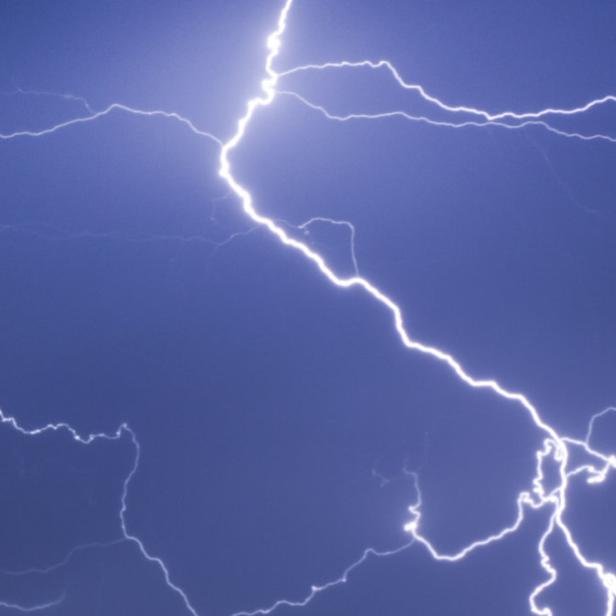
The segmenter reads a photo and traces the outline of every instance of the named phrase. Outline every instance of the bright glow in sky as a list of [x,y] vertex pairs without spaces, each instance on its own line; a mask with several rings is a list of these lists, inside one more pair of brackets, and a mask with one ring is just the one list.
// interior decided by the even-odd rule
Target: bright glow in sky
[[[424,3],[358,4],[350,21],[347,7],[290,0],[259,5],[195,3],[179,9],[156,4],[140,22],[140,8],[111,3],[108,13],[43,14],[38,39],[61,34],[68,25],[110,45],[109,55],[76,56],[72,38],[46,59],[23,57],[21,32],[37,9],[11,2],[0,143],[6,176],[0,229],[5,270],[1,398],[6,482],[0,605],[11,611],[71,614],[393,614],[613,614],[616,595],[613,471],[616,467],[613,315],[616,308],[612,161],[616,161],[616,102],[607,52],[614,41],[600,27],[614,13],[519,9],[496,15],[482,9]],[[182,63],[206,40],[203,74],[197,86]],[[420,63],[418,45],[436,43],[450,53],[423,56],[425,83],[408,77]],[[566,72],[550,68],[549,53],[568,62]],[[213,100],[193,116],[201,97]]]

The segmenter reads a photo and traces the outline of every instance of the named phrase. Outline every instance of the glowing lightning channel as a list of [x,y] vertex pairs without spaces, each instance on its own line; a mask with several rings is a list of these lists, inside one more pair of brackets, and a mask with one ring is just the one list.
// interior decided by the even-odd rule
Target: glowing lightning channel
[[58,123],[50,127],[39,130],[20,130],[7,133],[0,133],[0,140],[6,141],[22,137],[40,137],[52,134],[68,127],[81,124],[88,123],[108,115],[114,111],[120,111],[137,116],[148,117],[161,117],[174,120],[188,127],[191,132],[199,136],[212,140],[218,145],[222,145],[221,140],[217,137],[210,133],[202,130],[195,126],[192,121],[181,115],[175,112],[169,112],[162,110],[143,110],[119,103],[112,103],[104,109],[99,111]]
[[101,549],[115,546],[123,543],[127,540],[123,536],[122,538],[106,542],[92,542],[76,546],[69,551],[64,558],[50,565],[38,567],[32,567],[16,570],[7,569],[0,570],[0,575],[14,577],[22,577],[34,575],[46,575],[67,566],[78,553],[95,549]]
[[[171,580],[168,568],[162,559],[151,554],[146,548],[141,539],[129,531],[126,520],[128,494],[130,485],[138,469],[141,456],[141,446],[134,431],[125,422],[113,433],[109,434],[104,432],[94,433],[83,436],[69,424],[64,422],[56,423],[49,423],[39,428],[27,429],[20,425],[14,417],[6,415],[0,409],[0,425],[7,424],[20,434],[30,437],[36,437],[49,433],[65,432],[69,434],[73,440],[83,445],[90,445],[97,441],[118,441],[127,435],[132,443],[135,453],[134,460],[129,472],[124,480],[121,495],[121,506],[118,514],[122,536],[121,540],[104,544],[88,544],[74,548],[69,553],[62,561],[49,567],[20,572],[5,572],[9,575],[18,575],[31,573],[43,573],[55,570],[69,562],[73,555],[79,551],[93,547],[102,547],[123,541],[133,543],[137,548],[143,558],[150,563],[155,564],[160,570],[167,586],[171,590],[180,598],[186,609],[193,616],[199,615],[184,591]],[[57,605],[65,599],[63,595],[60,599],[29,608],[0,601],[0,607],[12,608],[21,611],[40,611]]]
[[616,413],[616,407],[607,407],[607,408],[593,415],[590,420],[588,426],[587,432],[584,440],[588,444],[590,444],[593,432],[595,422],[602,417],[612,413]]
[[[557,580],[558,574],[546,550],[546,541],[558,527],[579,564],[596,574],[606,593],[605,614],[609,616],[613,614],[616,591],[616,576],[607,570],[603,564],[591,561],[583,553],[563,519],[567,502],[566,498],[570,477],[568,472],[569,452],[566,441],[553,427],[543,420],[538,410],[524,394],[508,390],[494,379],[476,378],[470,375],[456,359],[446,351],[414,340],[406,329],[401,308],[395,301],[367,279],[357,275],[350,277],[339,277],[321,255],[299,240],[289,236],[275,220],[260,213],[255,207],[251,193],[234,176],[229,156],[241,143],[257,111],[272,104],[276,95],[276,87],[281,75],[308,69],[302,66],[279,74],[272,65],[279,54],[293,0],[286,0],[279,15],[276,28],[267,38],[266,75],[261,84],[262,93],[248,101],[245,113],[239,120],[234,135],[221,147],[219,173],[239,199],[246,215],[256,224],[265,227],[285,246],[302,254],[334,285],[345,289],[359,287],[391,313],[395,329],[402,344],[407,348],[429,356],[448,366],[461,381],[475,389],[486,389],[504,399],[518,403],[523,407],[534,423],[547,436],[543,451],[537,455],[537,473],[533,483],[540,500],[535,500],[526,492],[521,493],[517,500],[518,513],[514,524],[486,538],[473,542],[456,554],[441,554],[419,530],[421,501],[409,508],[412,519],[405,527],[414,539],[423,544],[434,559],[453,562],[461,560],[478,548],[489,545],[516,531],[524,520],[524,504],[537,508],[549,505],[553,508],[548,525],[539,542],[538,551],[541,565],[548,578],[533,589],[529,597],[529,607],[536,616],[553,616],[551,608],[538,606],[537,597]],[[422,88],[414,87],[428,99],[452,111],[461,111],[475,113],[492,122],[505,118],[523,120],[542,117],[554,113],[569,115],[585,111],[601,103],[614,100],[611,96],[588,104],[578,109],[562,110],[552,109],[526,114],[507,112],[495,115],[471,108],[452,108],[432,99]],[[546,495],[541,485],[543,461],[549,454],[558,465],[559,485]],[[280,605],[292,605],[284,600],[265,610],[257,611],[252,614],[267,614]],[[307,604],[305,600],[296,604],[300,606]]]
[[535,112],[521,112],[508,111],[497,113],[491,113],[483,109],[460,105],[451,105],[428,93],[423,86],[405,81],[396,67],[388,60],[374,61],[370,60],[352,61],[343,60],[343,61],[301,65],[277,74],[278,78],[306,71],[348,68],[368,68],[374,70],[384,68],[390,73],[401,88],[417,92],[424,100],[436,106],[443,111],[454,113],[464,113],[481,117],[490,122],[507,119],[518,120],[528,120],[537,119],[552,115],[568,116],[579,115],[605,104],[610,103],[616,103],[616,95],[607,95],[590,101],[580,106],[571,108],[548,108]]
[[312,218],[301,224],[297,228],[309,233],[310,226],[319,223],[345,227],[348,230],[350,238],[350,255],[353,266],[354,275],[359,276],[359,267],[356,252],[355,239],[356,241],[356,228],[350,221],[344,220],[339,220],[321,216],[317,216]]
[[267,616],[282,607],[300,608],[305,607],[315,599],[320,594],[333,588],[347,583],[352,572],[366,562],[370,557],[379,558],[383,558],[393,556],[402,552],[412,546],[413,541],[409,541],[400,547],[390,550],[379,551],[373,548],[369,548],[365,549],[360,557],[345,569],[341,575],[337,578],[321,585],[315,585],[311,586],[310,591],[304,598],[296,601],[285,599],[278,600],[270,606],[265,608],[259,608],[248,611],[237,611],[230,616]]
[[[313,587],[308,595],[300,601],[278,600],[269,608],[238,612],[233,616],[253,616],[269,614],[279,607],[304,607],[322,592],[347,581],[349,574],[371,556],[383,557],[395,554],[417,543],[422,545],[436,561],[459,562],[478,549],[492,544],[516,532],[524,521],[526,509],[551,508],[551,515],[537,546],[537,555],[547,578],[532,589],[528,599],[531,612],[538,616],[553,616],[552,608],[537,604],[538,596],[559,578],[546,547],[549,538],[559,530],[580,566],[593,572],[605,591],[605,615],[613,616],[616,593],[616,576],[601,563],[592,561],[585,556],[563,518],[567,507],[567,495],[570,482],[579,476],[585,476],[588,484],[603,483],[610,471],[616,468],[616,455],[603,453],[593,448],[590,442],[595,421],[615,408],[611,407],[592,416],[584,440],[562,435],[542,418],[538,410],[524,394],[506,389],[494,378],[477,378],[469,374],[455,357],[442,349],[415,340],[406,329],[401,306],[369,280],[359,275],[354,250],[354,228],[350,222],[319,218],[304,223],[303,228],[317,220],[350,225],[355,273],[349,277],[339,276],[322,255],[288,233],[279,222],[260,213],[255,206],[250,191],[237,180],[232,170],[231,155],[242,142],[258,110],[271,106],[278,94],[290,95],[325,115],[329,120],[376,119],[368,114],[337,116],[293,92],[277,91],[279,80],[285,76],[310,70],[353,68],[387,69],[402,88],[418,92],[424,100],[447,112],[469,114],[484,119],[479,122],[438,122],[425,117],[406,114],[411,120],[452,127],[495,125],[510,129],[530,125],[539,125],[562,136],[587,140],[602,139],[614,142],[616,138],[605,135],[586,135],[561,131],[547,124],[542,118],[553,115],[570,116],[580,114],[607,103],[616,102],[616,97],[609,95],[570,109],[549,108],[536,112],[519,113],[510,111],[495,114],[471,107],[449,105],[431,95],[421,86],[405,82],[390,61],[337,62],[299,66],[279,73],[272,66],[279,54],[293,0],[285,0],[272,33],[268,36],[264,78],[261,83],[261,93],[247,102],[244,115],[238,120],[235,132],[225,143],[210,133],[200,130],[188,119],[174,112],[140,110],[116,102],[106,108],[38,131],[23,130],[0,134],[0,141],[23,137],[41,137],[75,125],[94,121],[116,110],[140,116],[169,118],[182,123],[194,133],[213,141],[219,146],[219,174],[239,200],[243,211],[256,227],[264,227],[286,247],[299,253],[314,265],[331,284],[344,289],[359,288],[390,313],[395,331],[401,343],[408,349],[430,357],[448,367],[458,379],[473,389],[486,390],[500,398],[519,404],[545,437],[542,448],[535,453],[537,462],[531,490],[521,492],[516,499],[516,516],[510,525],[489,536],[474,541],[454,554],[440,553],[420,531],[422,501],[418,480],[414,474],[418,500],[408,508],[412,519],[404,527],[411,537],[409,542],[392,551],[378,551],[370,547],[335,580]],[[134,463],[123,484],[119,518],[123,541],[131,542],[137,546],[143,558],[159,567],[168,587],[179,596],[191,616],[198,616],[186,593],[171,580],[168,568],[161,559],[150,554],[140,539],[128,531],[126,520],[128,488],[139,466],[141,448],[134,432],[125,423],[113,434],[96,433],[83,437],[67,423],[51,424],[32,430],[22,428],[14,418],[6,416],[0,411],[0,423],[7,424],[24,435],[35,436],[51,431],[67,431],[78,443],[89,444],[99,439],[116,440],[128,433],[135,450]],[[557,463],[559,482],[551,491],[545,487],[543,467],[547,460]],[[589,461],[570,469],[570,448],[582,449]],[[4,603],[0,605],[26,611],[40,610],[58,604],[52,602],[30,608]],[[389,112],[378,117],[402,116],[405,112]],[[75,551],[89,546],[78,546]]]
[[337,114],[331,112],[325,107],[313,102],[306,97],[290,90],[279,90],[277,94],[290,97],[311,109],[318,112],[329,120],[341,122],[391,119],[396,118],[437,127],[443,127],[459,129],[468,128],[483,128],[491,126],[508,130],[518,130],[528,127],[539,127],[557,136],[584,141],[605,141],[616,144],[616,137],[600,133],[587,134],[559,129],[542,120],[525,120],[516,124],[510,124],[501,120],[486,120],[482,121],[470,120],[456,122],[432,119],[424,115],[414,115],[405,111],[398,110],[376,113],[359,113]]

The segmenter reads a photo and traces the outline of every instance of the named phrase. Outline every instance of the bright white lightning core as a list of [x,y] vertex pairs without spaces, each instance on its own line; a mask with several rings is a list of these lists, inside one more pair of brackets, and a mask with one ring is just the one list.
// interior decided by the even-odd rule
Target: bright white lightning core
[[[585,437],[575,438],[562,434],[545,420],[535,405],[522,393],[509,390],[493,378],[479,378],[469,374],[459,361],[447,351],[419,341],[407,330],[401,306],[371,281],[360,275],[354,251],[355,229],[350,222],[317,217],[299,226],[304,230],[311,224],[319,222],[346,226],[350,230],[354,271],[352,276],[340,276],[322,255],[288,231],[288,225],[259,212],[249,189],[235,175],[232,160],[233,153],[242,143],[252,122],[259,110],[271,106],[277,95],[291,96],[335,121],[366,120],[402,117],[408,120],[453,128],[496,126],[513,131],[529,125],[539,126],[559,136],[590,141],[599,140],[616,143],[616,136],[570,132],[555,128],[547,120],[552,116],[578,116],[601,105],[616,102],[616,96],[609,95],[570,109],[549,108],[534,112],[519,113],[511,111],[492,113],[468,106],[452,106],[429,94],[422,86],[406,82],[390,61],[340,61],[317,65],[310,64],[279,72],[273,66],[280,52],[294,0],[285,0],[275,27],[268,37],[264,76],[259,94],[247,102],[244,115],[238,120],[236,130],[229,139],[223,140],[197,128],[187,119],[174,112],[140,110],[116,103],[99,112],[87,108],[90,114],[38,131],[23,131],[0,135],[0,141],[23,137],[42,137],[74,125],[93,121],[116,110],[147,117],[163,117],[181,122],[197,135],[211,140],[219,146],[219,175],[237,198],[245,215],[254,226],[264,228],[287,248],[299,253],[319,271],[329,283],[344,289],[358,288],[390,314],[396,335],[403,346],[440,362],[458,379],[470,388],[490,391],[496,397],[517,403],[543,437],[543,445],[536,453],[535,473],[527,490],[517,495],[511,523],[488,536],[473,541],[455,553],[440,553],[422,532],[422,501],[418,475],[413,475],[418,499],[409,506],[410,519],[405,527],[410,539],[397,549],[382,551],[369,548],[336,579],[312,587],[304,597],[294,600],[283,598],[266,607],[237,612],[232,616],[251,616],[271,614],[282,606],[304,608],[319,594],[346,582],[352,571],[371,557],[383,558],[420,545],[436,560],[454,563],[470,557],[475,550],[491,545],[518,531],[530,510],[544,509],[549,512],[548,522],[537,544],[537,559],[546,576],[528,593],[529,611],[538,616],[554,616],[553,609],[540,600],[542,593],[558,579],[558,572],[547,549],[547,541],[557,533],[563,538],[579,566],[594,573],[605,597],[604,612],[606,616],[613,616],[616,596],[616,573],[608,570],[605,564],[589,559],[563,518],[567,510],[569,489],[574,480],[584,479],[589,484],[601,484],[616,466],[616,454],[599,450],[592,445],[593,427],[599,418],[616,410],[610,407],[592,416]],[[353,114],[339,116],[297,94],[278,86],[285,77],[307,71],[352,70],[357,68],[388,71],[400,87],[417,93],[429,104],[453,117],[451,121],[434,120],[427,116],[414,116],[399,110],[376,114]],[[88,444],[98,439],[116,439],[128,434],[135,448],[135,463],[124,482],[119,518],[123,541],[133,542],[147,560],[158,565],[169,588],[178,595],[187,611],[194,616],[198,614],[185,592],[172,581],[167,567],[161,559],[150,555],[139,538],[129,533],[126,520],[128,487],[138,468],[140,447],[134,432],[125,424],[113,435],[99,434],[82,437],[67,424],[48,425],[34,430],[25,430],[13,418],[0,414],[0,420],[27,436],[38,436],[51,431],[68,430],[79,443]],[[556,487],[547,487],[544,470],[547,461],[554,463],[559,471]],[[0,605],[26,611],[42,610],[58,604],[62,598],[31,607],[4,603]],[[573,451],[582,455],[584,462],[574,463]],[[63,566],[71,555],[51,568]],[[77,546],[76,550],[93,546]]]

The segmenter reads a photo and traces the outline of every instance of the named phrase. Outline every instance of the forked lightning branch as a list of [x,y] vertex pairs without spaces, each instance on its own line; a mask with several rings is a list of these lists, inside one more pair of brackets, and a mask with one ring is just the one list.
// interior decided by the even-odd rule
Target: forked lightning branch
[[[235,174],[232,155],[241,147],[254,119],[263,109],[271,107],[278,96],[289,96],[319,113],[328,121],[347,122],[400,118],[441,128],[480,130],[486,125],[511,131],[534,125],[562,138],[616,143],[615,135],[561,129],[551,124],[552,118],[565,116],[573,119],[601,106],[616,103],[616,96],[609,95],[569,108],[549,108],[529,112],[503,111],[496,113],[468,106],[454,106],[432,95],[421,85],[407,82],[391,61],[380,59],[341,59],[322,64],[308,64],[280,71],[276,69],[294,4],[301,0],[286,0],[267,39],[263,77],[260,92],[248,101],[232,135],[225,140],[197,127],[192,121],[174,112],[138,109],[117,102],[99,111],[84,103],[86,114],[38,131],[21,130],[0,135],[0,142],[23,138],[50,138],[55,133],[92,122],[112,113],[125,113],[178,123],[197,137],[207,139],[218,149],[219,175],[236,198],[238,205],[252,226],[266,229],[273,239],[304,258],[307,266],[318,270],[326,283],[345,289],[357,289],[389,314],[398,342],[409,350],[438,361],[450,375],[470,388],[487,391],[496,397],[516,403],[520,411],[526,414],[542,438],[542,447],[535,452],[535,472],[526,490],[512,497],[511,523],[487,536],[471,540],[463,549],[453,553],[440,552],[422,530],[422,501],[419,475],[413,474],[417,497],[408,507],[409,518],[405,528],[407,539],[397,549],[385,551],[369,547],[335,579],[307,583],[307,591],[303,597],[282,597],[268,606],[249,608],[231,616],[254,616],[271,614],[283,607],[301,609],[309,605],[314,598],[348,581],[354,570],[370,558],[384,558],[408,549],[424,549],[434,560],[455,563],[472,557],[475,551],[486,548],[519,531],[529,511],[544,510],[548,512],[547,521],[536,546],[536,558],[544,575],[528,593],[528,611],[538,616],[556,616],[552,608],[543,600],[543,592],[557,581],[559,574],[548,549],[548,539],[558,534],[563,538],[579,567],[591,571],[597,581],[597,591],[603,594],[605,616],[613,616],[616,596],[616,576],[604,563],[591,560],[565,520],[570,488],[577,481],[600,485],[616,467],[616,454],[593,447],[593,433],[598,419],[616,411],[612,406],[590,417],[587,434],[579,437],[565,435],[544,419],[540,411],[525,394],[510,390],[494,378],[477,377],[469,373],[457,359],[445,350],[418,340],[407,328],[402,307],[373,281],[361,276],[355,256],[355,229],[352,223],[318,216],[295,228],[262,213],[250,190]],[[318,71],[350,71],[358,69],[387,72],[399,88],[415,92],[436,111],[448,114],[448,120],[410,114],[402,109],[392,109],[376,114],[358,112],[340,116],[284,86],[288,76]],[[84,447],[99,439],[114,440],[129,437],[135,449],[134,463],[124,482],[118,521],[123,541],[134,543],[144,558],[159,567],[164,584],[176,595],[184,610],[194,616],[199,614],[184,590],[173,581],[172,573],[160,557],[152,555],[140,539],[129,530],[127,500],[130,484],[139,468],[140,446],[135,433],[125,424],[116,433],[81,436],[70,425],[59,423],[32,429],[23,428],[12,416],[0,414],[3,424],[31,438],[49,438],[50,432],[66,431]],[[349,228],[354,271],[352,276],[341,276],[326,258],[295,233],[315,223],[343,225]],[[38,605],[18,605],[5,600],[0,606],[24,612],[44,611],[64,601],[62,594]],[[44,569],[48,572],[66,565],[78,550],[102,548],[105,544],[92,543],[75,547],[63,560]],[[552,488],[545,479],[545,469],[548,462],[558,467],[558,480]],[[28,575],[27,570],[11,575]]]

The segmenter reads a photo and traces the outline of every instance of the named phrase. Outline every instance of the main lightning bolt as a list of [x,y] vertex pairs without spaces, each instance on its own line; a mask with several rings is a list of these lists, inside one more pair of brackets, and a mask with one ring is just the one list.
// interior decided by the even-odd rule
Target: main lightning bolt
[[[513,524],[490,536],[473,542],[455,554],[441,554],[420,531],[421,511],[421,498],[409,508],[412,518],[405,528],[414,540],[425,546],[433,558],[452,562],[464,559],[476,549],[489,545],[516,531],[524,521],[525,507],[552,507],[552,513],[538,546],[541,566],[547,574],[547,579],[533,590],[528,598],[531,611],[539,616],[552,616],[552,609],[538,606],[537,598],[542,591],[556,581],[558,574],[546,550],[547,539],[559,528],[575,557],[582,566],[595,572],[606,593],[605,614],[612,616],[616,591],[616,577],[600,563],[593,562],[584,556],[563,518],[567,502],[567,491],[572,473],[582,471],[569,469],[569,444],[580,446],[588,453],[598,458],[602,471],[592,464],[583,467],[592,479],[604,478],[609,468],[616,468],[616,459],[592,450],[587,440],[583,441],[567,440],[542,418],[538,410],[524,394],[506,389],[497,380],[472,377],[451,354],[439,348],[415,340],[406,328],[401,307],[391,298],[370,281],[360,276],[340,277],[321,255],[299,240],[291,236],[271,218],[260,213],[255,206],[250,192],[233,174],[230,155],[242,141],[252,120],[259,109],[270,106],[275,99],[278,82],[283,75],[310,69],[339,68],[352,64],[347,62],[315,66],[308,65],[281,73],[274,71],[274,61],[279,54],[293,0],[287,0],[279,16],[276,29],[267,38],[266,76],[261,84],[262,94],[248,101],[245,113],[238,122],[236,132],[221,148],[219,173],[239,199],[244,212],[255,224],[263,226],[285,246],[300,253],[317,267],[327,280],[338,287],[347,289],[357,287],[364,291],[391,314],[395,330],[401,343],[407,348],[429,356],[444,364],[465,384],[476,389],[486,389],[506,400],[517,402],[528,414],[537,428],[545,434],[544,449],[537,454],[537,467],[534,482],[534,494],[522,492],[517,498],[517,515]],[[373,63],[366,61],[358,64],[375,68],[387,66],[402,87],[418,91],[424,99],[447,111],[469,113],[480,116],[488,123],[498,123],[507,118],[523,121],[520,126],[551,114],[572,115],[582,113],[598,105],[616,100],[613,96],[604,97],[575,109],[547,109],[539,112],[520,114],[509,112],[494,114],[468,107],[451,107],[430,96],[422,87],[405,83],[390,62]],[[548,455],[558,463],[560,482],[555,489],[547,494],[542,485],[542,463]],[[281,605],[306,605],[317,594],[319,587],[313,587],[311,593],[299,602],[278,601],[270,607],[251,612],[238,612],[235,616],[255,614],[269,614]],[[347,580],[348,569],[342,577],[328,587]]]
[[[350,222],[317,217],[295,228],[301,230],[316,222],[345,225],[351,233],[354,275],[340,276],[325,257],[289,231],[290,225],[264,215],[258,210],[250,190],[235,176],[231,156],[242,143],[256,114],[261,110],[272,106],[278,95],[290,96],[335,121],[383,119],[393,117],[453,128],[498,126],[509,130],[537,125],[562,137],[616,142],[614,136],[564,131],[549,124],[545,119],[553,116],[570,117],[580,115],[605,104],[616,102],[616,96],[608,95],[572,108],[549,108],[534,112],[519,113],[512,111],[492,113],[474,107],[449,105],[427,92],[422,86],[405,81],[391,62],[383,60],[342,61],[299,66],[285,71],[276,71],[274,64],[280,52],[294,0],[285,0],[274,29],[268,37],[264,73],[259,94],[247,102],[244,114],[238,120],[235,132],[225,141],[197,128],[190,120],[173,112],[139,110],[116,102],[97,113],[86,103],[88,114],[38,131],[23,130],[0,135],[0,141],[23,137],[41,137],[75,125],[93,121],[117,111],[148,117],[162,117],[182,123],[194,133],[215,142],[219,148],[219,175],[237,198],[244,213],[255,228],[263,227],[285,247],[302,255],[330,284],[343,289],[358,288],[390,314],[395,334],[404,347],[439,362],[468,387],[489,392],[499,398],[516,403],[543,436],[542,447],[535,452],[536,467],[529,489],[518,494],[512,523],[487,536],[476,540],[454,553],[441,553],[421,531],[422,501],[418,475],[413,474],[417,496],[416,500],[409,508],[410,519],[404,528],[410,537],[406,543],[392,550],[367,549],[335,579],[312,587],[305,597],[297,600],[279,599],[268,607],[237,612],[232,616],[253,616],[270,614],[282,606],[304,608],[319,594],[346,582],[352,572],[370,557],[387,557],[414,546],[422,546],[434,560],[455,563],[470,557],[474,551],[491,545],[516,532],[524,522],[528,510],[549,510],[549,519],[537,545],[537,556],[546,578],[531,590],[528,599],[530,612],[538,616],[553,616],[553,609],[539,603],[540,594],[558,580],[558,572],[547,549],[547,540],[559,532],[579,565],[595,574],[605,594],[604,612],[606,616],[613,616],[616,597],[616,575],[602,563],[591,560],[584,553],[564,519],[567,509],[569,488],[573,480],[582,477],[590,484],[601,484],[616,466],[616,454],[599,450],[592,445],[593,428],[598,419],[616,410],[612,406],[592,416],[584,438],[576,438],[562,434],[544,419],[536,406],[523,393],[510,390],[493,378],[479,378],[471,375],[455,357],[445,350],[422,342],[411,335],[405,323],[401,306],[374,283],[359,274],[354,250],[355,230]],[[425,101],[439,110],[455,116],[462,114],[466,119],[448,121],[436,120],[426,116],[416,116],[400,110],[375,114],[336,115],[297,93],[278,87],[283,78],[309,71],[358,69],[387,70],[401,88],[415,92]],[[100,438],[114,440],[128,434],[135,449],[134,465],[124,481],[119,516],[122,540],[134,543],[146,560],[158,566],[168,587],[177,594],[190,614],[198,616],[185,591],[172,582],[167,565],[149,553],[140,539],[128,531],[126,520],[128,489],[138,467],[141,449],[134,432],[125,424],[114,434],[96,434],[82,437],[68,424],[52,424],[33,430],[23,429],[14,418],[0,414],[0,421],[28,436],[36,436],[50,431],[67,430],[79,443],[88,444]],[[557,464],[558,481],[555,487],[547,488],[544,469],[547,461]],[[77,546],[62,562],[36,571],[45,572],[64,565],[76,551],[101,545]],[[52,607],[56,601],[30,608],[0,602],[0,606],[30,611]],[[573,464],[573,451],[584,454],[584,463]]]

